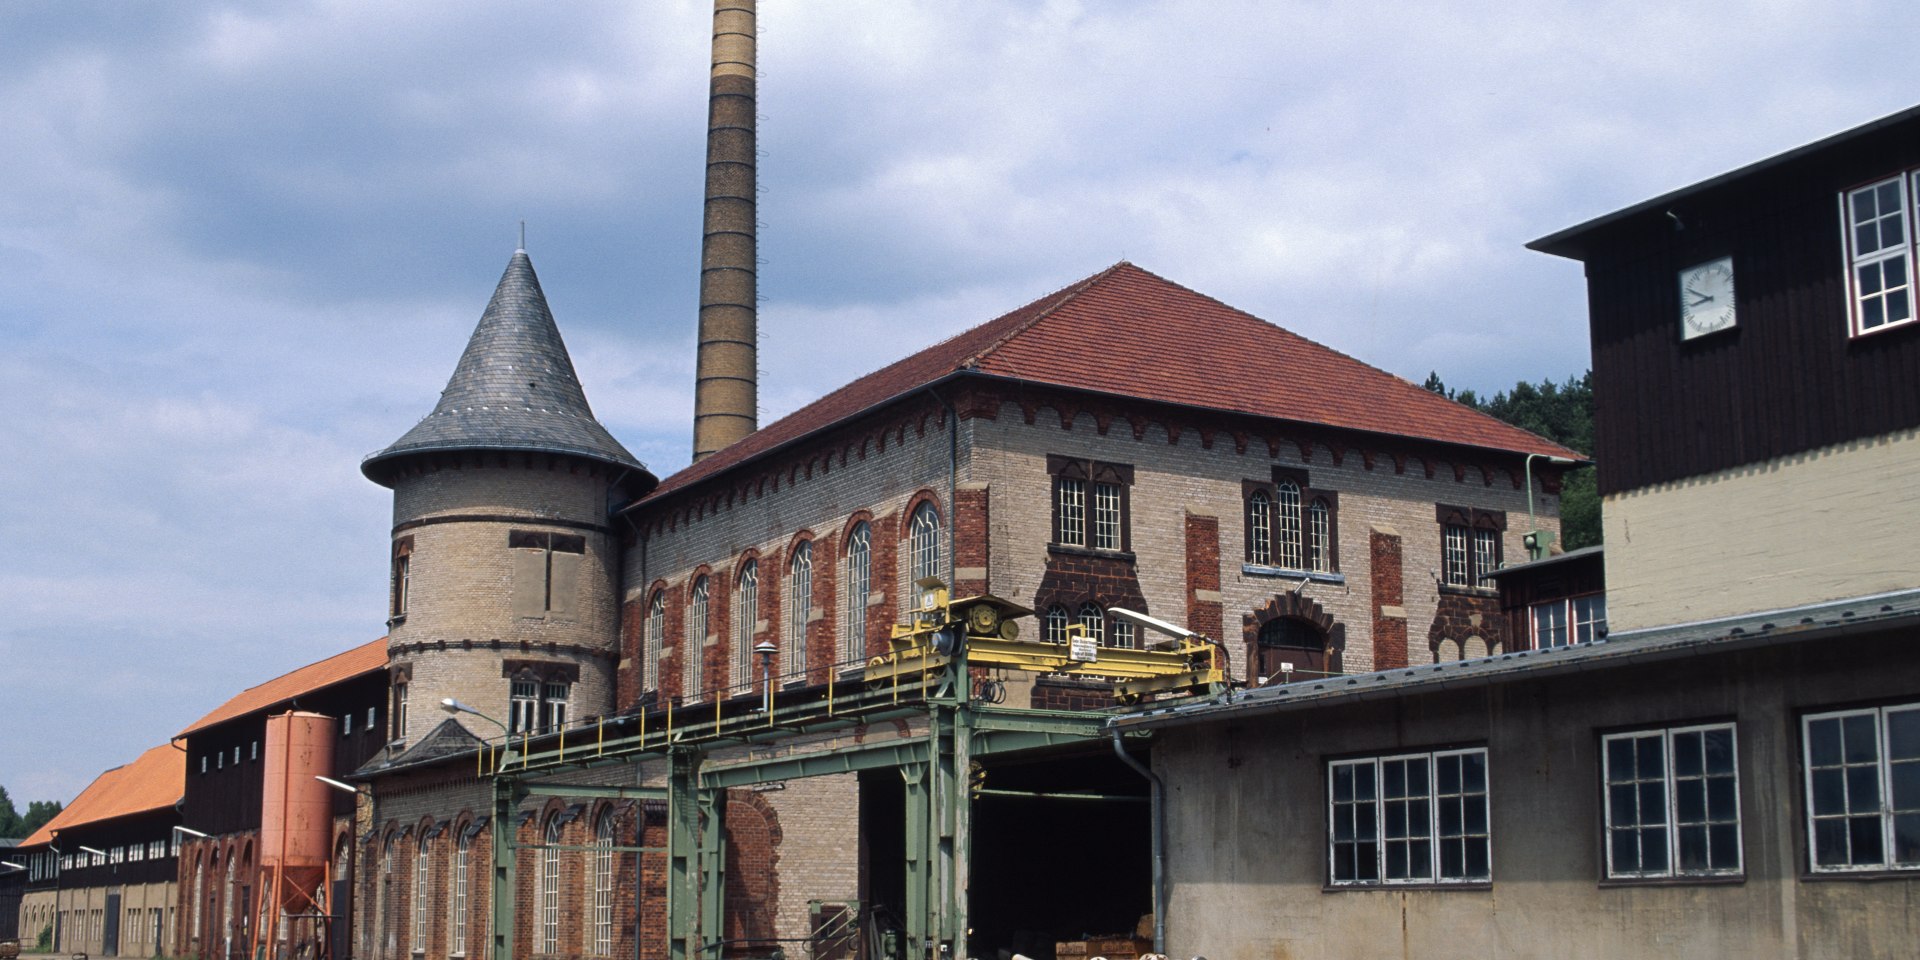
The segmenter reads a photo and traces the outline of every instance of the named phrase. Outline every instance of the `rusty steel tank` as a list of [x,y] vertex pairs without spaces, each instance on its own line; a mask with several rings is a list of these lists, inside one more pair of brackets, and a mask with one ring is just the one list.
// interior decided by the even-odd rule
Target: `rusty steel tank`
[[315,713],[295,711],[268,717],[260,837],[260,865],[270,884],[274,870],[280,870],[281,907],[291,913],[312,910],[311,897],[320,891],[330,858],[332,789],[314,778],[331,773],[334,718]]

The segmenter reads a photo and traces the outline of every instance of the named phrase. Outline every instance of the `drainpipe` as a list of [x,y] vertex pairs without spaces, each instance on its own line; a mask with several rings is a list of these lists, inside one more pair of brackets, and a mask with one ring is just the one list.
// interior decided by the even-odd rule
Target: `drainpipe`
[[1109,720],[1107,725],[1112,737],[1114,751],[1120,760],[1149,781],[1151,802],[1151,848],[1154,919],[1154,951],[1165,954],[1166,890],[1164,871],[1164,854],[1165,832],[1164,827],[1165,789],[1163,780],[1147,766],[1142,764],[1127,753],[1123,745],[1121,730]]

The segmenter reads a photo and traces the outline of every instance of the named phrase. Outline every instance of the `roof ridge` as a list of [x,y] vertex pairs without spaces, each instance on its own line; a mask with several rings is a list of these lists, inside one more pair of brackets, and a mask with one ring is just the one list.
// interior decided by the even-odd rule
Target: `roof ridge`
[[[1045,307],[1036,311],[1032,317],[1019,324],[981,349],[968,356],[956,369],[970,369],[1013,339],[1036,325],[1100,281],[1110,276],[1123,266],[1134,266],[1125,260],[1121,260],[1104,269],[1005,312],[1001,316],[1014,315],[1050,300]],[[994,321],[989,320],[955,335],[954,339]]]

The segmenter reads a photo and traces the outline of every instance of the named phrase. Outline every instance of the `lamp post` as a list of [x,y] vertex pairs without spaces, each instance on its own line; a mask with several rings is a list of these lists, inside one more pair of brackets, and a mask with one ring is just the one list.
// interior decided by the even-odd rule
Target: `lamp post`
[[[441,708],[450,714],[467,713],[489,722],[502,729],[503,743],[509,741],[512,733],[505,724],[451,697],[447,697],[440,701]],[[497,755],[492,751],[486,751],[490,754],[494,754],[493,758],[497,768]],[[480,761],[481,755],[477,753],[476,764]],[[482,747],[487,746],[482,738]]]
[[1545,459],[1548,463],[1564,466],[1575,465],[1578,461],[1559,456],[1535,453],[1527,455],[1524,465],[1525,480],[1529,518],[1529,530],[1524,539],[1530,560],[1539,560],[1545,556],[1552,537],[1539,529],[1535,515],[1533,491],[1531,480],[1531,463],[1536,458]]
[[768,715],[770,721],[773,705],[773,691],[771,685],[771,665],[778,648],[771,640],[763,640],[754,646],[753,651],[760,656],[762,665],[764,712]]

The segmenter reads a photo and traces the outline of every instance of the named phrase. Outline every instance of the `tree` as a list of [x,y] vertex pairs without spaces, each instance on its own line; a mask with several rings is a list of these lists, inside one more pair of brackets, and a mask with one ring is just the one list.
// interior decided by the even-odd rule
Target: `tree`
[[[1424,382],[1424,388],[1589,456],[1593,448],[1593,399],[1590,371],[1559,385],[1546,378],[1537,385],[1523,381],[1483,402],[1472,390],[1450,391],[1435,371]],[[1568,550],[1601,543],[1600,509],[1594,472],[1590,469],[1577,469],[1565,475],[1561,493],[1561,544]]]
[[22,820],[4,786],[0,786],[0,838],[23,838],[32,831],[22,829]]
[[23,836],[32,833],[51,820],[63,810],[64,804],[59,801],[30,801],[27,812],[22,821]]

